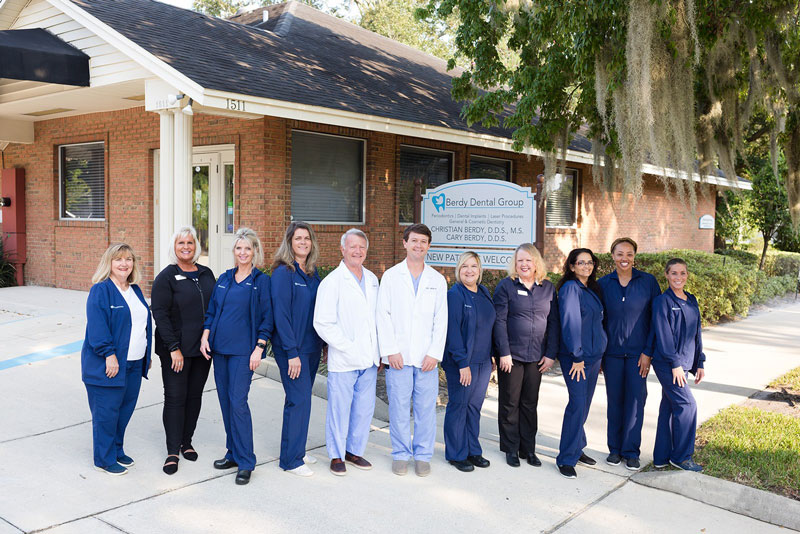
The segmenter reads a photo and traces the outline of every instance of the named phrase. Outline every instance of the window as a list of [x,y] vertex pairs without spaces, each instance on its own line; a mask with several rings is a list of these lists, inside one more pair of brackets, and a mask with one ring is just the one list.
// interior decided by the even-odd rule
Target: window
[[291,200],[291,211],[293,220],[339,223],[363,223],[364,141],[357,139],[295,131],[292,134]]
[[224,174],[224,201],[225,205],[224,210],[224,232],[230,234],[234,233],[234,164],[223,164]]
[[472,179],[492,179],[510,181],[511,177],[511,161],[507,160],[482,156],[476,156],[474,155],[470,157],[470,168],[469,177]]
[[59,157],[60,219],[78,219],[101,220],[105,219],[105,175],[104,142],[64,145],[59,147]]
[[577,170],[568,169],[565,175],[557,174],[554,179],[556,185],[555,189],[547,193],[546,200],[546,227],[570,227],[574,225],[576,221],[577,191],[577,184],[578,174]]
[[399,223],[413,223],[414,201],[413,197],[414,181],[418,178],[422,180],[421,191],[423,195],[428,188],[434,188],[451,181],[453,155],[449,152],[436,151],[422,148],[402,146],[400,150],[400,157],[397,186],[398,190],[399,218]]

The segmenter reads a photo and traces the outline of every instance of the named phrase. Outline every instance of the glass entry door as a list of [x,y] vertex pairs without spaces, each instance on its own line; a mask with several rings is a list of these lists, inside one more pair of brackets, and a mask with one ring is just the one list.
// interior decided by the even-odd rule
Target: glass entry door
[[232,254],[233,236],[235,231],[234,150],[212,150],[216,147],[195,147],[192,162],[192,223],[197,231],[202,251],[198,262],[211,268],[216,276],[233,266]]

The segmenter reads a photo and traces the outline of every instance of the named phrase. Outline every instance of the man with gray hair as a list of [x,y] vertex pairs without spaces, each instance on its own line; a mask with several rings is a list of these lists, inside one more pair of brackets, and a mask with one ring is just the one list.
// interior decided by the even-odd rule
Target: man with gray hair
[[367,444],[375,403],[376,382],[379,359],[375,313],[379,286],[377,277],[363,266],[368,247],[368,237],[359,229],[350,229],[341,236],[341,248],[343,259],[338,267],[322,280],[317,293],[313,324],[318,334],[328,345],[327,367],[328,404],[326,422],[326,442],[330,461],[330,471],[340,477],[346,474],[346,462],[360,469],[372,469],[372,464],[362,457]]

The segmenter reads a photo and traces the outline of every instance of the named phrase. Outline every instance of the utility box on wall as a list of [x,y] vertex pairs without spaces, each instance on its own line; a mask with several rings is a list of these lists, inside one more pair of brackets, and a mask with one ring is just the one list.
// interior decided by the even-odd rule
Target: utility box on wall
[[0,197],[3,205],[0,209],[2,216],[2,242],[4,255],[13,263],[16,269],[16,280],[18,285],[24,285],[23,267],[26,262],[26,230],[24,169],[3,169],[0,178]]

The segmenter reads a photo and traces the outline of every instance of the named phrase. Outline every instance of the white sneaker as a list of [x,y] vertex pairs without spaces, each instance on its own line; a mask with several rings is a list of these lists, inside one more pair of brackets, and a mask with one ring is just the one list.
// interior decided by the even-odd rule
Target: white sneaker
[[304,464],[292,469],[286,470],[286,472],[299,476],[304,477],[308,477],[313,476],[314,472],[307,466]]
[[303,460],[305,464],[310,465],[316,464],[318,460],[313,456],[308,454],[304,456]]

